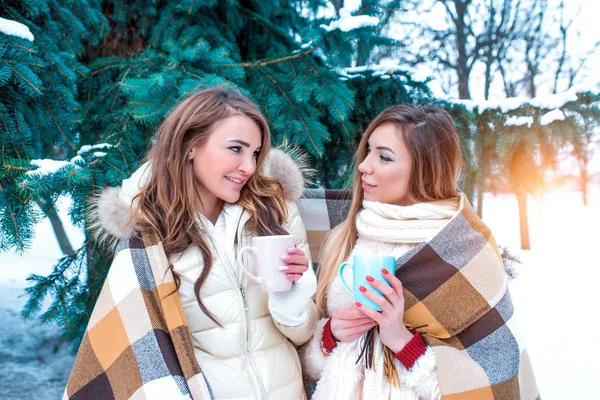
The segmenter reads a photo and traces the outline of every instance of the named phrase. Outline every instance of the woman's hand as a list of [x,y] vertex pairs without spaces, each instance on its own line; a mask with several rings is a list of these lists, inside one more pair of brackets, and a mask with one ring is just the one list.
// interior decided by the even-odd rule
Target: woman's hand
[[378,312],[356,301],[356,307],[366,316],[376,321],[379,326],[379,333],[382,343],[392,350],[396,354],[412,339],[413,335],[406,327],[403,322],[404,309],[405,301],[403,293],[402,284],[394,275],[383,269],[382,274],[387,281],[391,284],[391,287],[376,279],[367,275],[367,280],[371,286],[380,292],[386,297],[383,297],[369,289],[365,287],[361,286],[360,291],[368,298],[381,307],[382,311]]
[[347,309],[339,308],[332,311],[330,328],[333,336],[338,340],[342,342],[349,342],[353,341],[377,325],[376,321],[369,317],[366,317],[363,313],[356,309],[351,308]]
[[286,266],[279,267],[281,271],[286,273],[287,279],[294,281],[298,281],[302,277],[303,273],[307,271],[309,267],[308,264],[308,259],[305,255],[303,251],[298,248],[294,247],[288,249],[288,255],[281,256],[281,260],[285,262]]

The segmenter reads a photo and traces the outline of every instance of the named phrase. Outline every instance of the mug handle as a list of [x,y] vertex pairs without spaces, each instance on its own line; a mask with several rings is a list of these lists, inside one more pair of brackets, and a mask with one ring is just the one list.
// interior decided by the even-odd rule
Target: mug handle
[[258,252],[256,248],[252,247],[245,247],[241,249],[241,250],[238,257],[238,264],[243,271],[251,278],[260,285],[262,283],[262,279],[259,277],[252,275],[244,266],[242,262],[244,252],[248,251],[252,253],[255,257],[256,259],[258,256]]
[[351,296],[353,298],[354,298],[354,294],[345,281],[343,277],[343,271],[347,266],[351,265],[350,263],[346,262],[345,262],[340,266],[339,271],[339,276],[342,283],[344,287],[348,292]]

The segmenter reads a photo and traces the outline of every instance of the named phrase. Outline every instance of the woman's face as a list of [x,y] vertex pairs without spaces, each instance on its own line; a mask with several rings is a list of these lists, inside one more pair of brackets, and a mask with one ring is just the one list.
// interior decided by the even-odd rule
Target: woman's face
[[197,186],[197,191],[202,203],[207,205],[216,204],[220,200],[233,204],[239,200],[241,190],[248,180],[255,172],[258,155],[260,151],[262,135],[259,126],[248,116],[241,114],[231,116],[216,123],[213,127],[205,144],[192,149],[190,156]]
[[412,169],[412,158],[397,127],[392,122],[386,122],[378,126],[373,132],[368,141],[366,158],[358,167],[361,177],[365,200],[398,205],[409,205],[415,203],[409,193],[409,185]]

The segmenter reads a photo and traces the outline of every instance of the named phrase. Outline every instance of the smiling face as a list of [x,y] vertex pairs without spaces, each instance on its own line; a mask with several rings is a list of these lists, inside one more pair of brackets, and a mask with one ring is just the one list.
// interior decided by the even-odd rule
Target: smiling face
[[240,192],[250,177],[255,173],[258,155],[261,149],[262,135],[259,126],[249,117],[243,114],[236,114],[215,123],[205,144],[192,149],[189,156],[191,160],[196,184],[196,189],[200,202],[199,208],[205,213],[212,213],[205,208],[212,208],[224,202],[231,203],[237,202],[240,197]]
[[360,164],[358,168],[361,175],[361,179],[365,200],[405,206],[415,203],[409,192],[413,163],[411,155],[398,128],[391,122],[385,122],[378,126],[368,139],[366,157]]

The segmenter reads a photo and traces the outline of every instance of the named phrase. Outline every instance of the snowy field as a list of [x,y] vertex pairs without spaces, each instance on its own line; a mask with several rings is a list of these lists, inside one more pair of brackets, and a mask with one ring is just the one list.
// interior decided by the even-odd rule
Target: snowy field
[[[532,251],[519,251],[519,235],[516,197],[507,195],[495,196],[487,195],[484,204],[484,220],[491,228],[500,244],[506,246],[524,262],[518,268],[520,274],[510,285],[523,336],[528,348],[543,400],[579,400],[600,399],[600,345],[595,336],[600,330],[600,322],[595,310],[599,307],[600,258],[596,255],[600,247],[598,229],[600,225],[600,192],[590,194],[588,206],[583,208],[580,193],[555,193],[547,195],[541,201],[529,200],[529,214]],[[34,321],[23,322],[18,315],[25,300],[22,296],[28,273],[47,274],[60,253],[49,223],[45,220],[39,227],[32,249],[23,257],[0,252],[0,399],[59,399],[61,395],[73,361],[69,346],[62,341],[58,328],[54,326],[40,326]],[[82,241],[82,234],[76,228],[67,227],[74,247]]]

